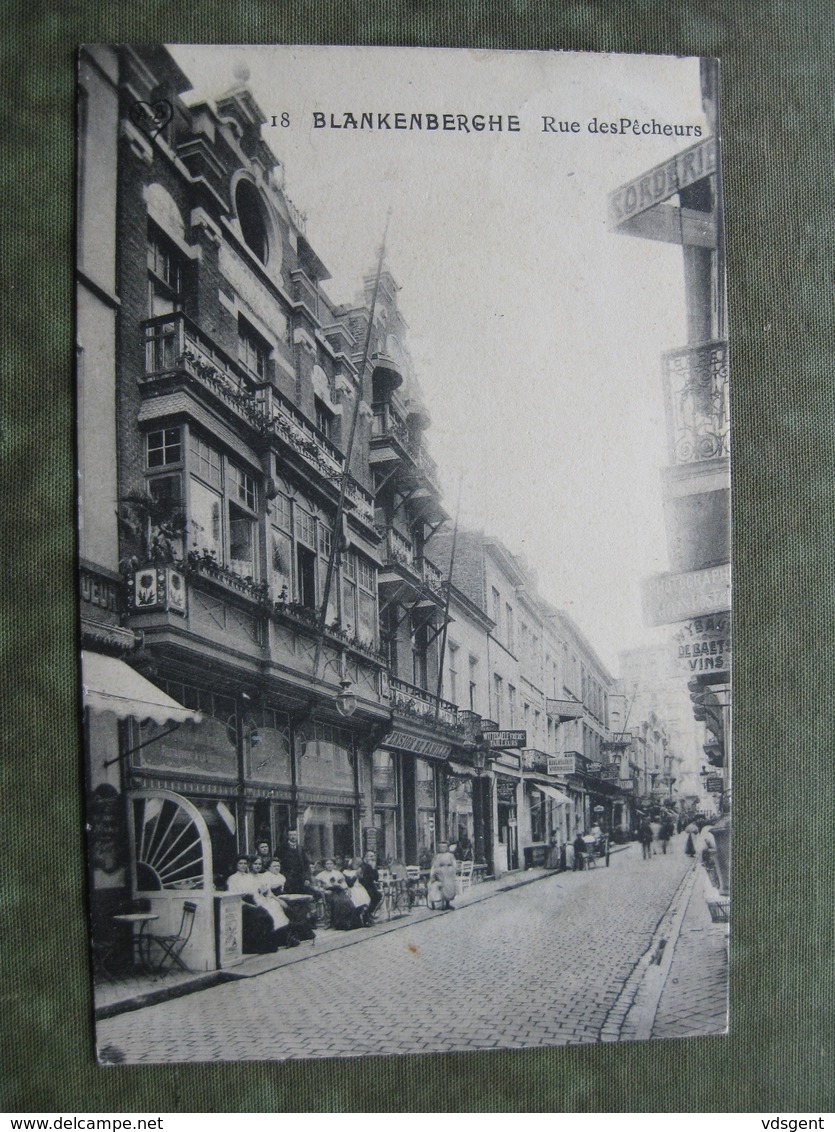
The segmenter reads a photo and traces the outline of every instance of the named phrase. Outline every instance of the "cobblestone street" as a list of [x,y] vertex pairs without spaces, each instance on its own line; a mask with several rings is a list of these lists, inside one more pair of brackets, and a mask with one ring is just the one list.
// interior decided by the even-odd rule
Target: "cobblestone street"
[[[611,867],[556,875],[376,937],[318,956],[314,946],[304,960],[254,978],[237,981],[98,1022],[98,1044],[102,1061],[148,1062],[277,1059],[564,1045],[632,1037],[626,1015],[640,991],[641,966],[679,902],[683,914],[693,889],[692,863],[677,838],[668,855],[642,862],[637,844],[611,857]],[[682,932],[683,952],[673,958],[675,979],[687,987],[689,1007],[667,989],[655,1035],[669,1037],[722,1032],[724,993],[710,986],[725,973],[700,950],[713,939],[699,883],[691,898],[695,908]]]

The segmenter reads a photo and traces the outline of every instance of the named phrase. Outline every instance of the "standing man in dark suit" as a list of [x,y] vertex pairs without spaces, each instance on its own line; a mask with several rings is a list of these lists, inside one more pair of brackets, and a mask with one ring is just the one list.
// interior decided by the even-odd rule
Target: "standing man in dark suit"
[[304,848],[300,845],[297,831],[289,830],[280,853],[281,868],[286,880],[284,891],[290,894],[299,894],[311,892],[312,888],[310,883],[311,871],[311,862]]

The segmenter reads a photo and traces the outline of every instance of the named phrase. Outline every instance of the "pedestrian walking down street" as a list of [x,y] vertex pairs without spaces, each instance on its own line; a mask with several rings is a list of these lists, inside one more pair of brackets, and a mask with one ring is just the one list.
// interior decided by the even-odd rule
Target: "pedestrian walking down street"
[[691,822],[686,828],[687,837],[685,845],[685,853],[691,857],[695,857],[697,852],[696,847],[696,839],[698,836],[699,830],[698,826],[695,822]]
[[660,838],[663,854],[666,855],[667,851],[668,843],[672,837],[674,832],[674,826],[672,821],[668,816],[662,820],[660,831]]
[[455,898],[457,890],[456,881],[456,863],[455,858],[449,850],[446,842],[439,842],[437,852],[431,863],[428,890],[428,899],[431,907],[439,905],[442,910],[452,910],[452,905],[451,901]]
[[573,842],[573,870],[578,871],[582,870],[586,847],[584,835],[579,831]]
[[641,822],[638,831],[638,839],[642,847],[642,858],[647,861],[652,855],[652,850],[653,832],[649,820],[645,818]]

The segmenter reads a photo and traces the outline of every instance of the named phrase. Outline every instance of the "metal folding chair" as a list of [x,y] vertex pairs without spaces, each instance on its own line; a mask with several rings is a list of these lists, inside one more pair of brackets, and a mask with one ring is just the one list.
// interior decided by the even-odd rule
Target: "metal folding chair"
[[418,865],[410,866],[405,867],[410,905],[427,904],[427,884],[425,878],[421,878],[421,871]]
[[[193,901],[185,901],[179,929],[176,934],[168,935],[147,935],[145,938],[148,951],[148,966],[160,974],[167,973],[176,966],[185,972],[190,970],[181,958],[181,954],[189,940],[192,933],[197,906]],[[151,945],[156,945],[162,952],[161,959],[155,964],[150,963],[150,955]]]

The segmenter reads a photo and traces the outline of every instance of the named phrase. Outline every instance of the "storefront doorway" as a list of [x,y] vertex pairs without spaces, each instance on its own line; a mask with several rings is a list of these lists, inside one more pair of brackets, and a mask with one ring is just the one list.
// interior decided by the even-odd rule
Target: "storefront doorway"
[[499,776],[496,780],[497,802],[497,826],[498,840],[503,849],[506,859],[506,867],[509,871],[518,869],[519,865],[518,844],[518,825],[516,799],[516,780]]
[[515,806],[499,804],[498,809],[498,830],[499,842],[504,848],[506,856],[506,868],[510,871],[518,868],[518,829]]

